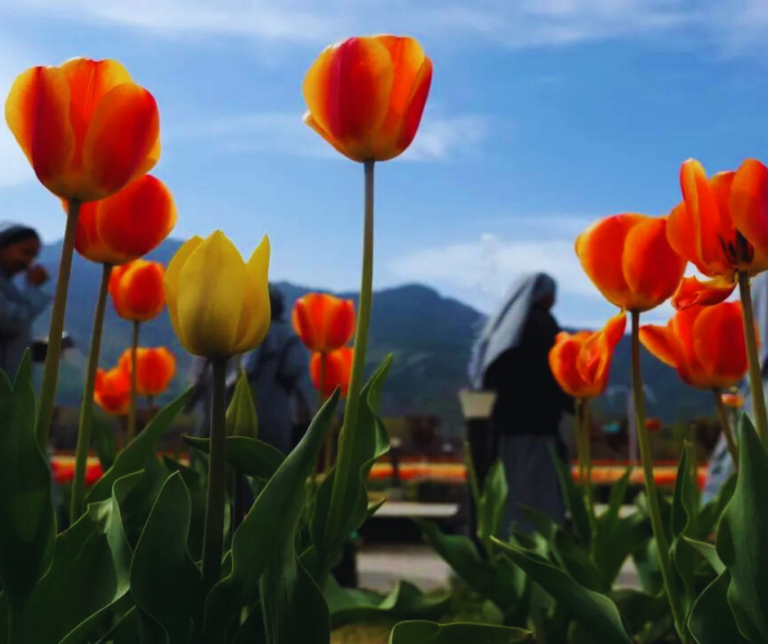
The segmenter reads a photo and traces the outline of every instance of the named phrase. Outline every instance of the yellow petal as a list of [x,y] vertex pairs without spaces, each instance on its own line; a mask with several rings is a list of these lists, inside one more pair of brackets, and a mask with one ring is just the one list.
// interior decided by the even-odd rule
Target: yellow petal
[[262,342],[268,331],[271,321],[271,310],[268,285],[268,273],[271,248],[269,239],[266,235],[252,255],[247,265],[248,277],[248,286],[243,304],[238,331],[237,353],[243,353],[253,349]]
[[165,273],[164,282],[167,306],[172,325],[177,336],[186,349],[186,343],[184,339],[182,329],[179,324],[177,310],[177,304],[179,289],[179,276],[184,265],[191,254],[205,241],[200,236],[194,236],[183,244],[174,256],[168,266]]
[[222,232],[216,231],[195,249],[184,264],[178,277],[179,283],[177,302],[177,316],[187,348],[192,354],[210,357],[229,357],[236,353],[238,326],[249,280],[245,263],[237,249]]

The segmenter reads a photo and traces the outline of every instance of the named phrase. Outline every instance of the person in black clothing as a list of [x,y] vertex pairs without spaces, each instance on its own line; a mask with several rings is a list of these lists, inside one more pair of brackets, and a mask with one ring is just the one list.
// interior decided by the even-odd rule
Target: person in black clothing
[[508,528],[513,522],[518,530],[530,532],[533,526],[518,504],[530,506],[546,513],[559,525],[565,520],[565,507],[550,449],[554,449],[561,458],[567,459],[567,449],[559,434],[559,426],[563,412],[573,412],[573,400],[559,387],[550,370],[548,356],[560,329],[551,311],[555,301],[556,283],[545,273],[524,276],[514,285],[501,308],[488,322],[474,349],[470,373],[475,387],[496,392],[496,399],[492,413],[492,422],[496,438],[496,454],[504,463],[509,490]]

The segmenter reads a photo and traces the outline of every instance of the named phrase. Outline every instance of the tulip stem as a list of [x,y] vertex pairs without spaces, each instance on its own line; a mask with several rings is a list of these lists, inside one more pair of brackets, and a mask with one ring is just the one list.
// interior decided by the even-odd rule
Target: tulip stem
[[137,391],[138,387],[137,366],[137,355],[139,342],[140,326],[140,322],[134,320],[133,325],[133,330],[131,350],[131,372],[130,395],[130,401],[128,417],[128,429],[127,442],[130,443],[135,437],[137,433],[137,399],[138,395]]
[[68,203],[67,218],[58,274],[56,291],[51,314],[47,352],[39,405],[36,431],[37,441],[44,454],[47,450],[56,392],[61,354],[62,337],[64,329],[68,290],[71,272],[75,239],[79,217],[81,202],[71,199]]
[[223,545],[224,515],[226,496],[226,373],[227,359],[215,357],[212,361],[212,394],[208,483],[203,545],[202,580],[204,595],[220,580],[221,572]]
[[[320,367],[319,386],[317,412],[321,409],[325,401],[325,391],[327,375],[327,352],[321,352],[320,357]],[[326,436],[324,450],[324,463],[322,469],[323,474],[328,473],[332,465],[333,460],[332,456],[335,433],[332,427]]]
[[675,593],[673,585],[674,581],[669,552],[669,546],[661,516],[659,501],[654,478],[653,463],[648,429],[646,423],[645,398],[643,388],[640,357],[640,313],[632,310],[631,315],[632,324],[631,335],[631,378],[636,428],[640,450],[648,506],[653,534],[656,540],[659,560],[665,589],[678,635],[684,644],[692,642],[686,624],[686,614],[679,594]]
[[591,454],[591,450],[589,426],[589,403],[588,399],[577,399],[576,404],[577,421],[576,426],[577,439],[576,441],[579,463],[579,470],[580,482],[583,487],[586,503],[592,517],[594,517],[594,511],[591,474],[592,474]]
[[722,398],[722,391],[714,387],[712,390],[718,417],[734,467],[735,470],[738,471],[739,460],[738,453],[738,449]]
[[84,512],[85,484],[86,472],[93,422],[93,406],[96,376],[99,364],[103,332],[103,328],[109,283],[113,265],[103,263],[101,281],[95,309],[92,335],[86,374],[85,386],[82,400],[76,452],[76,464],[71,494],[70,515],[70,525],[78,520]]
[[[356,430],[361,390],[363,385],[372,303],[372,291],[374,248],[374,160],[364,162],[365,190],[363,256],[362,271],[357,324],[354,346],[354,356],[343,423],[338,440],[338,450],[331,499],[322,550],[327,564],[347,536],[349,526],[345,525],[344,506],[349,504],[352,495],[357,493],[352,486],[361,473],[353,471],[356,446],[359,441],[363,439]],[[325,570],[320,580],[321,588],[325,585]]]
[[751,293],[750,278],[748,271],[738,271],[738,281],[743,313],[743,319],[749,369],[749,376],[752,407],[757,433],[764,445],[768,446],[768,415],[766,411],[766,404],[761,371],[760,357],[758,351],[755,327],[754,310]]

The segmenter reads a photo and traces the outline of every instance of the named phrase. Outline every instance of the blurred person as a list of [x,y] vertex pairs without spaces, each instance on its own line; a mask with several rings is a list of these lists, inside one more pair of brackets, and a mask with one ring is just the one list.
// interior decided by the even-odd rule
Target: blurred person
[[470,375],[473,388],[496,392],[496,398],[491,414],[492,426],[496,436],[496,455],[504,464],[509,490],[509,507],[505,531],[513,524],[519,531],[530,532],[534,527],[521,510],[520,503],[544,512],[561,526],[565,519],[565,504],[550,450],[554,450],[559,457],[567,460],[567,449],[560,436],[559,428],[563,412],[573,413],[573,399],[563,392],[550,371],[548,356],[560,328],[551,311],[555,302],[556,282],[543,272],[524,276],[513,285],[502,305],[490,318],[474,347],[470,367]]
[[[6,224],[0,227],[0,367],[12,380],[26,349],[31,346],[31,333],[34,320],[43,313],[53,298],[41,289],[50,277],[45,268],[35,263],[42,246],[39,235],[33,228],[20,224]],[[19,276],[24,285],[18,284]]]

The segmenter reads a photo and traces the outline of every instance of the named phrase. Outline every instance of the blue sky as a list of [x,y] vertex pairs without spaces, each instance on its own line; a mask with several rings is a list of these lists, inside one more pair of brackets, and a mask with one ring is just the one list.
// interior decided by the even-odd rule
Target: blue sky
[[[268,232],[273,245],[272,277],[319,288],[356,289],[359,275],[362,168],[338,155],[300,121],[305,108],[300,87],[307,68],[324,46],[349,35],[388,32],[418,36],[434,64],[433,87],[418,137],[406,156],[377,167],[376,282],[378,287],[421,281],[488,312],[514,277],[524,271],[547,270],[560,281],[558,316],[567,325],[599,325],[612,311],[581,272],[572,247],[574,236],[594,219],[624,211],[664,214],[679,200],[678,167],[686,157],[697,156],[710,171],[732,168],[748,155],[768,160],[768,4],[763,0],[569,0],[381,1],[260,0],[4,0],[0,7],[0,94],[5,95],[15,75],[34,64],[55,64],[77,55],[118,58],[157,98],[161,111],[164,152],[155,172],[173,189],[181,215],[175,236],[205,235],[221,227],[246,254]],[[10,134],[0,130],[0,197],[4,219],[24,220],[38,227],[49,241],[63,232],[63,215],[56,201],[38,184]],[[664,306],[652,316],[663,321],[671,310]]]

